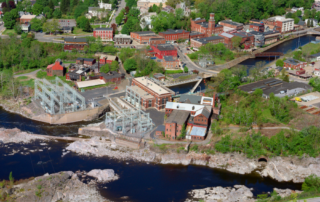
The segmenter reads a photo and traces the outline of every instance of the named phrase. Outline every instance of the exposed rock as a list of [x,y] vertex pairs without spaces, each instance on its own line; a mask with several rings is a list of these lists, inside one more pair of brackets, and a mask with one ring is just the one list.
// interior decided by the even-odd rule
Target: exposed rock
[[117,174],[116,176],[114,170],[110,169],[106,169],[102,170],[98,169],[94,169],[87,173],[87,175],[95,178],[98,179],[98,182],[107,182],[115,180],[119,179],[118,178]]
[[279,194],[279,196],[283,197],[281,198],[289,196],[293,193],[298,193],[298,194],[302,193],[302,191],[296,190],[295,191],[290,189],[280,189],[274,188],[274,191]]
[[210,187],[202,189],[196,189],[189,192],[190,196],[191,194],[191,199],[187,199],[186,201],[188,202],[199,201],[199,199],[201,199],[205,201],[216,202],[220,201],[227,202],[252,202],[256,201],[253,198],[253,194],[250,190],[250,189],[245,186],[241,185],[235,185],[234,188],[230,187],[222,188],[224,187]]
[[16,202],[34,201],[45,202],[49,201],[74,202],[84,202],[88,201],[103,202],[108,201],[100,195],[96,187],[94,186],[90,186],[80,181],[77,175],[70,171],[61,172],[50,175],[46,174],[43,176],[38,177],[26,183],[21,184],[14,186],[14,194]]
[[300,183],[304,182],[304,179],[310,175],[313,174],[320,176],[320,158],[309,158],[311,157],[299,159],[298,157],[290,157],[285,158],[281,157],[276,157],[274,158],[269,160],[264,170],[262,170],[260,174],[265,177],[269,176],[274,179],[278,181],[292,181],[296,183]]
[[12,129],[8,129],[0,128],[0,141],[1,141],[6,144],[7,143],[21,143],[19,142],[27,143],[31,142],[33,140],[37,139],[46,140],[46,138],[45,137],[37,136],[32,134],[26,133],[28,132],[23,132],[16,128]]

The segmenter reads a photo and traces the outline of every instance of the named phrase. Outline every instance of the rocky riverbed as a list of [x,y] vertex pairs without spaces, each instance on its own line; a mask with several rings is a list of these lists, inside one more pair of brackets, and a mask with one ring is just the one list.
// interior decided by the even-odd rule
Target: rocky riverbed
[[[63,201],[74,202],[84,202],[89,201],[102,202],[109,201],[100,195],[96,185],[98,182],[98,180],[88,178],[87,172],[83,172],[77,171],[76,173],[69,171],[62,172],[51,174],[46,174],[42,176],[34,178],[34,179],[28,182],[16,185],[12,187],[2,189],[1,192],[6,193],[5,195],[7,199],[18,202],[33,201],[43,202],[52,201],[58,201],[65,202]],[[113,169],[112,172],[108,171],[108,180],[115,180],[119,177],[115,175]],[[104,177],[106,173],[105,170],[99,170],[99,174],[94,177],[100,178],[101,176]]]
[[262,171],[255,171],[264,177],[270,177],[279,181],[292,181],[298,183],[303,182],[305,178],[311,174],[315,174],[320,176],[320,158],[313,158],[307,157],[303,158],[293,157],[279,157],[268,159],[266,164],[262,165],[257,159],[249,159],[244,155],[237,153],[231,153],[225,154],[219,153],[212,155],[208,155],[202,152],[201,154],[192,152],[186,153],[159,153],[152,151],[147,147],[143,149],[130,149],[117,145],[116,143],[104,138],[94,137],[87,141],[77,141],[70,144],[66,149],[82,155],[106,156],[117,159],[124,160],[134,160],[144,162],[166,164],[178,164],[187,165],[191,164],[208,166],[208,167],[224,169],[231,172],[242,174],[247,174],[259,169]]
[[25,132],[23,132],[17,128],[11,129],[0,128],[0,142],[5,143],[29,143],[34,140],[47,140],[47,138]]

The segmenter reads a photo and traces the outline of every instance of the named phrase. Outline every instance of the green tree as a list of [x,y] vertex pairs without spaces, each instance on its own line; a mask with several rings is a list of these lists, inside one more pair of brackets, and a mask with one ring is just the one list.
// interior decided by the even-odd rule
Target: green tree
[[49,0],[48,7],[52,10],[54,10],[54,5],[52,0]]
[[302,190],[305,191],[315,191],[319,192],[320,190],[320,178],[314,174],[311,175],[305,178],[305,180],[302,185]]
[[124,69],[128,72],[129,72],[133,71],[137,69],[137,62],[133,59],[128,59],[123,63]]
[[10,184],[11,182],[13,185],[14,179],[12,175],[12,172],[10,172],[9,177]]
[[52,18],[52,9],[49,8],[51,7],[46,6],[43,10],[43,12],[46,16],[47,20],[48,19]]
[[310,21],[310,19],[308,19],[307,22],[307,27],[310,27],[311,26]]
[[188,71],[189,71],[187,67],[185,65],[184,70],[185,71],[183,72],[188,73]]
[[37,3],[35,3],[32,8],[33,14],[37,15],[41,14],[43,10],[43,6]]
[[22,29],[20,24],[18,23],[16,23],[16,25],[14,27],[15,32],[20,35],[22,33]]
[[92,28],[90,24],[89,20],[87,20],[85,25],[83,29],[83,31],[90,32],[92,32]]
[[8,29],[12,29],[15,25],[15,20],[14,20],[12,15],[11,12],[6,12],[4,15],[3,19],[4,23],[4,27],[6,27]]
[[257,97],[261,97],[263,94],[263,90],[259,88],[257,89],[255,89],[254,93],[253,91],[253,95]]
[[183,9],[181,8],[179,8],[175,10],[175,14],[178,21],[179,20],[183,17],[184,13]]
[[59,30],[59,24],[58,20],[54,19],[49,22],[44,23],[42,27],[43,31],[45,32],[49,32],[50,34],[55,32]]
[[284,82],[289,82],[289,76],[287,75],[285,75],[283,79]]
[[186,127],[184,123],[182,126],[181,132],[179,136],[182,140],[183,139],[186,137]]
[[313,24],[313,20],[312,18],[310,25],[310,27],[311,27],[315,26]]
[[303,11],[299,10],[296,12],[296,16],[300,17],[302,14],[302,12]]
[[283,60],[280,59],[276,61],[276,66],[278,66],[283,67],[284,65],[284,64]]
[[35,18],[30,21],[31,25],[31,30],[37,31],[37,32],[41,30],[42,30],[42,26],[43,24],[41,20],[36,18]]
[[124,16],[123,13],[120,12],[116,18],[115,17],[115,22],[119,25],[121,23]]
[[101,65],[100,72],[104,73],[108,73],[110,71],[110,67],[109,64],[106,64],[102,66]]
[[110,67],[111,71],[118,71],[119,67],[119,63],[116,61],[114,61],[112,62]]
[[53,15],[54,18],[59,19],[61,18],[62,14],[61,10],[58,8],[54,10]]
[[231,39],[231,40],[233,48],[239,49],[237,48],[239,48],[241,44],[242,38],[238,36],[236,36]]

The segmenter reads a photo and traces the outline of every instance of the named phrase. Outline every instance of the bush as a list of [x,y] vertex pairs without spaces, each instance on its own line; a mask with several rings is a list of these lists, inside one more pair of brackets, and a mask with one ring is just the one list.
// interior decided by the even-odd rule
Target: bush
[[39,71],[38,73],[37,71],[36,77],[40,79],[42,79],[46,77],[47,76],[47,72],[43,71]]
[[320,177],[319,177],[314,174],[311,175],[306,178],[305,179],[304,183],[302,185],[302,190],[305,191],[316,191],[320,192]]
[[165,72],[166,74],[170,74],[183,73],[183,70],[166,70]]
[[194,145],[189,149],[192,151],[198,152],[198,145]]

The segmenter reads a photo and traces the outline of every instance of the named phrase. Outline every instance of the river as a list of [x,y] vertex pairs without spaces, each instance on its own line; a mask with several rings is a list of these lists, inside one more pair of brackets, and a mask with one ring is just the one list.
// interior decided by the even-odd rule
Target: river
[[[100,188],[102,195],[114,201],[122,201],[119,197],[128,196],[130,201],[182,201],[188,196],[187,192],[193,189],[218,186],[224,187],[239,184],[245,185],[250,188],[254,188],[253,192],[255,195],[265,192],[271,192],[274,187],[280,188],[301,189],[301,184],[289,182],[282,183],[269,178],[264,178],[255,173],[244,175],[231,173],[223,170],[191,165],[187,166],[149,164],[136,162],[115,160],[106,157],[102,158],[80,156],[72,152],[61,158],[62,151],[68,143],[51,141],[48,146],[41,146],[38,140],[30,144],[10,144],[8,148],[0,145],[0,162],[1,166],[0,179],[8,179],[9,174],[12,170],[15,179],[19,179],[62,171],[70,171],[84,170],[89,171],[92,169],[114,169],[116,173],[120,175],[120,179],[105,185],[107,189]],[[88,124],[88,122],[77,123],[73,124],[49,126],[51,125],[29,120],[19,115],[7,112],[0,107],[0,127],[8,128],[12,128],[16,127],[22,130],[39,134],[62,136],[77,136],[77,129],[82,126]],[[16,154],[12,156],[4,156],[3,154],[11,153],[13,149],[21,149],[26,146],[29,149],[43,149],[43,152],[36,152],[26,155]],[[50,151],[43,147],[51,147]],[[90,123],[102,121],[100,119]],[[38,164],[41,160],[44,164]]]
[[[308,35],[297,38],[296,38],[292,40],[284,42],[279,45],[272,48],[264,52],[281,52],[285,54],[290,50],[292,51],[298,48],[300,43],[300,46],[303,46],[309,43],[313,40],[315,40],[316,37],[312,35]],[[249,69],[253,67],[258,62],[263,61],[267,64],[273,61],[275,59],[273,58],[250,58],[252,59],[248,59],[239,64],[239,65],[243,65],[249,68]]]

